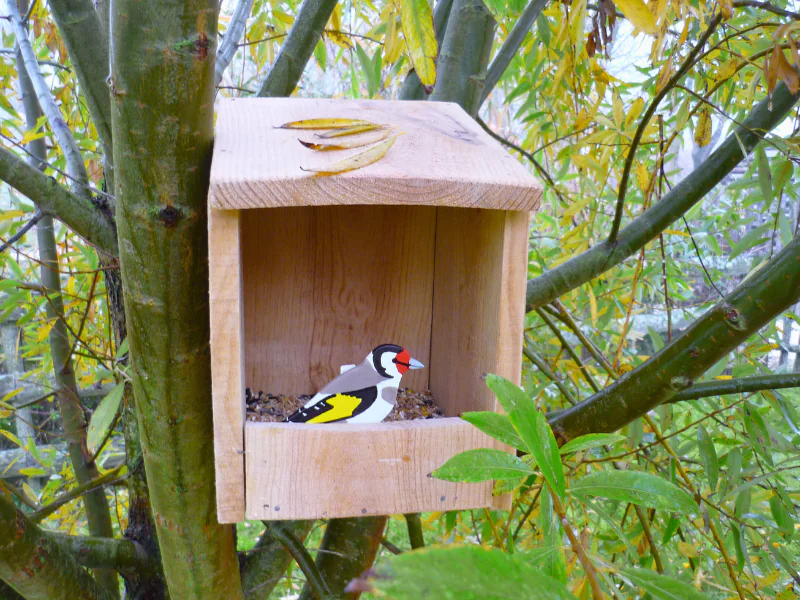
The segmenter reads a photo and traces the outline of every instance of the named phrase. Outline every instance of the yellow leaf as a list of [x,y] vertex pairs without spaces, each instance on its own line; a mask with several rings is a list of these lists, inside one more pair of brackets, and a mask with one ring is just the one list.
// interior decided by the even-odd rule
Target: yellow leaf
[[756,578],[758,582],[761,587],[768,587],[772,585],[777,582],[780,576],[780,571],[774,569],[772,572],[760,578]]
[[593,291],[590,286],[587,286],[588,291],[589,295],[590,306],[590,310],[592,322],[592,326],[596,328],[596,323],[598,315],[597,302]]
[[617,0],[616,5],[630,22],[637,28],[651,35],[655,35],[657,31],[655,20],[647,5],[641,0]]
[[616,92],[613,97],[613,102],[612,106],[614,123],[618,129],[622,128],[624,121],[623,107],[621,99],[619,95]]
[[669,80],[672,74],[672,55],[670,55],[665,62],[657,77],[656,82],[656,92],[660,92]]
[[0,433],[11,441],[18,446],[21,447],[23,446],[22,443],[17,436],[10,432],[3,429],[0,429]]
[[282,11],[273,8],[273,14],[276,19],[288,25],[293,25],[295,18]]
[[318,151],[328,151],[350,149],[366,146],[380,141],[386,138],[390,132],[389,128],[384,130],[375,132],[375,134],[368,136],[357,136],[354,138],[350,138],[334,143],[321,143],[307,142],[302,140],[298,140],[302,145],[310,149]]
[[6,211],[0,211],[0,221],[10,220],[24,215],[25,213],[20,210],[8,210]]
[[640,97],[633,101],[631,106],[625,119],[625,127],[628,128],[634,124],[641,113],[644,107],[644,99]]
[[416,73],[421,83],[426,86],[433,86],[436,81],[436,73],[435,60],[438,54],[438,46],[434,29],[432,12],[427,0],[401,0],[401,20],[403,28],[403,34],[410,57]]
[[321,118],[317,119],[312,119],[288,122],[277,128],[284,129],[306,129],[310,130],[323,129],[343,129],[358,126],[365,126],[376,127],[378,126],[367,121],[355,119],[335,118]]
[[707,106],[700,110],[697,127],[695,131],[694,138],[699,147],[703,147],[709,144],[711,137],[712,128],[710,110]]
[[383,58],[385,63],[392,64],[398,60],[402,49],[400,42],[396,16],[393,12],[388,17],[387,29],[383,51]]
[[363,124],[355,125],[338,129],[336,129],[320,134],[316,134],[318,138],[327,139],[341,137],[363,133],[377,129],[386,129],[387,125],[381,125],[369,123],[365,123]]
[[336,44],[338,46],[345,49],[350,49],[354,48],[353,42],[351,40],[348,36],[340,31],[331,30],[327,30],[323,33],[325,33],[326,37]]
[[736,73],[739,62],[739,58],[732,58],[727,61],[721,65],[715,77],[715,82],[723,81],[729,78]]
[[36,337],[37,342],[42,342],[47,339],[53,326],[54,322],[50,322],[44,324],[38,331]]
[[648,189],[650,174],[646,164],[644,163],[639,163],[636,169],[636,175],[638,184],[643,193]]
[[314,172],[320,175],[325,175],[340,174],[359,169],[374,163],[381,159],[388,151],[394,143],[398,136],[394,136],[376,145],[369,149],[327,166],[327,167],[301,168],[306,171]]
[[685,557],[690,558],[694,558],[698,556],[698,553],[695,547],[691,544],[687,542],[679,541],[677,544],[677,548],[680,554]]

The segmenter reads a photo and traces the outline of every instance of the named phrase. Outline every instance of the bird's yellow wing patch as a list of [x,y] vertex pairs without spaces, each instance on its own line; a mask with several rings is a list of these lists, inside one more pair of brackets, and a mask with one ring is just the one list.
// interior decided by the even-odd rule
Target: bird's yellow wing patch
[[343,394],[338,394],[325,400],[331,407],[329,410],[309,420],[308,423],[322,423],[339,420],[350,417],[361,402],[361,399],[355,396]]

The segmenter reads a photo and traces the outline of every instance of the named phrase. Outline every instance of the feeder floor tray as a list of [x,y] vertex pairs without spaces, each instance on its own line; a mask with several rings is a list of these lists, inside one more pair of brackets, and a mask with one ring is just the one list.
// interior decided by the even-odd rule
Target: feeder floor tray
[[[250,394],[249,388],[246,396],[247,412],[247,421],[254,422],[282,422],[312,397],[308,395],[297,396],[265,394],[261,392],[257,395]],[[405,388],[399,388],[397,398],[397,405],[387,417],[384,422],[442,418],[442,414],[430,392],[418,392]]]

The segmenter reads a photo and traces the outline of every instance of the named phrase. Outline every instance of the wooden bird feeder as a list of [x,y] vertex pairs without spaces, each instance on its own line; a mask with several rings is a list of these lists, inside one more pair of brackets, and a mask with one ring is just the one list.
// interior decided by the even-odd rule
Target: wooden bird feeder
[[[218,518],[223,524],[250,519],[314,519],[509,506],[509,497],[492,497],[492,483],[455,484],[427,476],[459,451],[496,446],[496,442],[457,416],[464,411],[499,410],[481,375],[494,372],[519,383],[527,267],[529,213],[537,208],[542,191],[536,180],[457,105],[448,103],[298,99],[230,99],[220,105],[210,180],[209,223],[212,385]],[[303,424],[246,422],[245,387],[277,394],[312,394],[337,374],[341,365],[358,362],[379,343],[400,343],[427,366],[404,376],[402,385],[421,392],[429,388],[446,418],[370,424]],[[385,156],[365,168],[330,176],[317,176],[302,169],[333,163],[360,151],[314,152],[297,141],[314,139],[317,132],[277,128],[290,121],[333,117],[365,120],[390,125],[402,133]]]

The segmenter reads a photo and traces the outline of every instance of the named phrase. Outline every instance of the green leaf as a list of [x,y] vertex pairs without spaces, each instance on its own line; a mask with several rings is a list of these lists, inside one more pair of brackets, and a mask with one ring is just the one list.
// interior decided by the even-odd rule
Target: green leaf
[[449,460],[440,468],[431,473],[432,477],[448,481],[459,482],[478,482],[490,480],[511,479],[535,473],[532,469],[520,459],[509,453],[493,449],[475,449],[460,453]]
[[773,194],[772,175],[770,169],[769,162],[763,144],[759,144],[756,148],[754,152],[758,170],[758,180],[762,195],[767,209],[771,204],[773,200]]
[[710,488],[712,492],[716,490],[719,476],[719,463],[715,448],[712,440],[706,429],[701,424],[698,428],[697,439],[700,456],[703,463]]
[[769,239],[768,237],[764,237],[764,234],[768,232],[773,227],[772,223],[769,223],[755,228],[747,232],[734,246],[728,257],[728,261],[731,261],[747,250],[763,243]]
[[355,45],[356,54],[359,60],[367,82],[368,94],[370,98],[374,97],[380,87],[380,73],[376,74],[374,68],[373,61],[366,53],[359,43]]
[[728,454],[726,459],[727,467],[727,471],[725,489],[729,490],[734,488],[738,482],[741,474],[742,460],[742,454],[740,448],[733,448]]
[[127,336],[120,345],[116,353],[115,358],[119,360],[126,354],[128,353],[129,349],[129,339]]
[[565,555],[563,550],[559,547],[562,545],[561,536],[561,526],[558,519],[553,510],[553,499],[551,494],[546,493],[541,495],[540,506],[540,514],[539,521],[543,539],[543,543],[547,546],[557,548],[557,552],[544,558],[542,567],[545,573],[562,583],[566,583],[567,576]]
[[525,449],[525,445],[517,433],[507,416],[493,412],[487,411],[477,411],[473,412],[467,412],[460,415],[462,419],[470,423],[493,438],[498,440],[517,449]]
[[647,570],[628,567],[623,567],[618,570],[632,582],[659,600],[709,600],[708,596],[700,592],[693,585]]
[[416,73],[421,83],[426,86],[433,86],[436,81],[436,69],[435,60],[438,54],[438,46],[435,33],[432,13],[428,0],[402,0],[401,13],[401,21],[403,29],[403,34],[410,57]]
[[611,471],[598,471],[585,476],[572,484],[570,490],[572,494],[580,498],[593,497],[601,497],[639,504],[653,508],[680,512],[684,514],[697,513],[699,509],[690,495],[673,484],[658,476],[649,473],[633,471]]
[[650,327],[648,327],[648,333],[652,343],[653,343],[654,351],[657,352],[661,350],[665,345],[663,340],[659,333]]
[[794,520],[781,499],[779,495],[773,495],[769,500],[769,502],[771,513],[779,529],[783,533],[790,534],[794,532]]
[[500,376],[492,374],[487,374],[486,379],[487,385],[495,395],[506,413],[510,413],[519,404],[526,404],[524,403],[534,404],[532,399],[528,397],[524,391],[519,386]]
[[597,434],[589,434],[581,436],[570,441],[560,448],[560,454],[562,455],[606,445],[612,445],[623,440],[627,439],[626,436],[615,434],[608,434],[601,433]]
[[92,415],[87,434],[87,444],[90,452],[94,454],[97,450],[99,445],[105,438],[113,424],[121,402],[124,392],[124,382],[116,385],[100,403]]
[[537,410],[533,401],[519,403],[511,412],[509,418],[535,460],[545,479],[554,493],[562,498],[566,495],[563,468],[558,446],[553,433],[543,413]]
[[325,71],[327,66],[327,49],[324,41],[321,37],[316,45],[313,53],[316,61],[322,71]]
[[357,589],[369,589],[378,595],[398,600],[418,600],[422,598],[441,600],[482,600],[512,598],[531,600],[575,600],[573,596],[564,585],[521,560],[500,550],[473,545],[452,545],[426,548],[401,554],[376,567],[368,580],[357,580]]
[[743,419],[749,443],[755,452],[762,456],[769,465],[774,467],[774,463],[771,450],[771,441],[764,421],[757,409],[752,406],[749,402],[744,402]]

